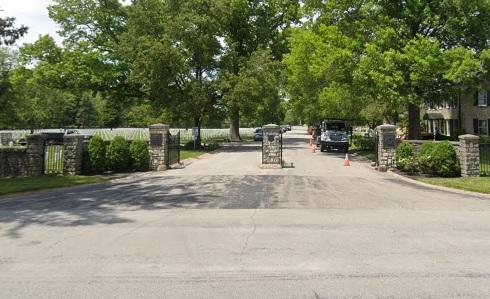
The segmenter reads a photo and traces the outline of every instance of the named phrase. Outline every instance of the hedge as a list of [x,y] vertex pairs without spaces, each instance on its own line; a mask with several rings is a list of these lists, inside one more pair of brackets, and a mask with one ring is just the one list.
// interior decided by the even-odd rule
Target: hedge
[[130,152],[128,142],[121,136],[116,136],[112,141],[109,146],[107,152],[107,159],[109,163],[109,168],[117,172],[124,172],[129,170],[130,162]]
[[148,170],[150,161],[148,142],[141,140],[136,140],[131,143],[129,150],[130,150],[131,163],[133,170],[140,171],[144,171]]
[[88,145],[88,161],[89,167],[86,171],[97,173],[101,173],[105,171],[107,163],[106,154],[106,146],[101,136],[95,135],[91,139]]
[[409,172],[413,172],[416,171],[417,167],[415,159],[414,148],[412,144],[408,142],[404,141],[397,148],[395,152],[395,161],[397,168],[403,171]]

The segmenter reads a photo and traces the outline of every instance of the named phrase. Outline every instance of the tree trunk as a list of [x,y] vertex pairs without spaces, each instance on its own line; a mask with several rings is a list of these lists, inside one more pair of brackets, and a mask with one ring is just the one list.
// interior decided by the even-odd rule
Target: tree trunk
[[201,122],[199,117],[195,117],[194,120],[194,126],[197,127],[197,136],[195,140],[195,144],[196,148],[201,148]]
[[237,108],[235,108],[232,113],[230,126],[229,137],[230,141],[241,141],[240,133],[239,132],[240,120],[239,109]]
[[411,140],[416,140],[420,139],[421,130],[420,123],[420,106],[419,106],[415,104],[409,104],[408,109],[408,120],[409,124],[408,133],[408,139]]

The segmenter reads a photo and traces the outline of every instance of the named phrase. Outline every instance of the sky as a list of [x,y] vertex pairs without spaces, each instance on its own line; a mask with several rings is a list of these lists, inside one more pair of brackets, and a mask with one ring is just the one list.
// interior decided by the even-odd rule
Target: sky
[[0,16],[16,17],[16,25],[24,25],[30,28],[29,29],[28,33],[17,41],[17,45],[20,46],[24,43],[31,43],[37,40],[39,35],[48,34],[54,37],[59,43],[62,40],[56,32],[58,29],[57,24],[50,19],[48,15],[47,6],[54,3],[52,0],[0,0]]

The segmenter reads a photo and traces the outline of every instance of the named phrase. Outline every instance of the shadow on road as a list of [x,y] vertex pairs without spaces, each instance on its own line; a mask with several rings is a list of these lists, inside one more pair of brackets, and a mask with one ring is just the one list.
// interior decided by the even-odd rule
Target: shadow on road
[[196,176],[176,177],[168,176],[134,179],[129,182],[123,182],[108,184],[77,187],[63,190],[50,191],[0,199],[0,224],[14,224],[7,229],[3,231],[2,235],[14,238],[20,237],[20,231],[30,225],[37,224],[58,227],[83,226],[99,224],[109,224],[128,223],[133,221],[121,216],[122,211],[180,209],[206,209],[210,208],[225,209],[249,209],[273,207],[278,198],[275,188],[281,184],[281,178],[274,176]]

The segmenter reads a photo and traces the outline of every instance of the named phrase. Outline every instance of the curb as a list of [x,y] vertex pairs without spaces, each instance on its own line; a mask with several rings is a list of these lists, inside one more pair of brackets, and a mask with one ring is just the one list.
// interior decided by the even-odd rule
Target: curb
[[396,173],[390,170],[385,173],[387,173],[397,178],[406,182],[433,189],[436,190],[463,195],[473,196],[488,199],[490,200],[490,194],[481,193],[469,191],[467,191],[459,189],[450,188],[442,186],[434,185],[426,183],[413,179],[404,176]]

